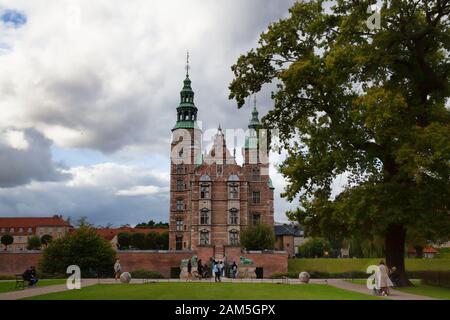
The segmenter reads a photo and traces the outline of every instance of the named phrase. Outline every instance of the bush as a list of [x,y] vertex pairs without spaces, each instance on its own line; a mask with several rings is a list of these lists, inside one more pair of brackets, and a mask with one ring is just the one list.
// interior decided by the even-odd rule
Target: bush
[[274,232],[273,227],[263,224],[258,224],[255,226],[248,227],[242,231],[241,236],[241,245],[248,250],[258,250],[273,249],[275,242],[275,236]]
[[313,238],[308,241],[299,247],[299,256],[303,258],[320,258],[324,256],[325,251],[329,251],[330,250],[330,246],[329,242],[324,239],[320,238]]
[[6,275],[0,274],[0,280],[15,280],[15,276],[11,275]]
[[129,233],[119,233],[117,237],[118,244],[120,249],[128,249],[130,245],[131,241],[131,238]]
[[[364,272],[357,271],[341,273],[334,273],[322,272],[312,271],[304,270],[309,273],[312,279],[364,279],[369,277],[370,275]],[[286,273],[275,273],[270,276],[270,278],[275,279],[286,277],[293,279],[298,279],[299,272],[288,272]]]
[[437,286],[441,287],[450,288],[450,271],[425,271],[418,273],[418,278],[422,279],[421,280],[421,283],[429,285]]
[[159,273],[155,271],[152,271],[143,269],[139,269],[131,272],[130,271],[132,278],[139,279],[163,279],[164,277]]
[[181,271],[180,267],[171,267],[170,278],[179,278],[180,276]]
[[1,244],[3,244],[5,247],[5,251],[7,250],[7,246],[12,244],[14,240],[14,238],[10,235],[8,234],[4,234],[6,235],[1,236],[0,240]]
[[44,251],[42,259],[40,262],[39,270],[44,273],[53,274],[66,274],[66,270],[69,265],[79,265],[83,277],[91,277],[112,275],[116,252],[112,248],[109,242],[95,232],[97,231],[86,226],[78,228],[75,232],[65,235],[64,237],[53,240]]
[[27,243],[27,250],[39,250],[41,247],[41,241],[39,237],[35,236],[32,236],[28,238]]

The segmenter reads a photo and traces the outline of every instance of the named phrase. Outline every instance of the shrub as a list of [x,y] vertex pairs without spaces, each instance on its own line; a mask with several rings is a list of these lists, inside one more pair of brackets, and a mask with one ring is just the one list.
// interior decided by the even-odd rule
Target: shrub
[[418,278],[422,279],[421,280],[421,283],[429,285],[437,286],[441,287],[450,288],[450,271],[425,271],[418,273]]
[[130,240],[130,246],[136,249],[144,249],[146,245],[146,239],[145,234],[141,233],[135,233],[131,235]]
[[0,274],[0,280],[15,280],[15,276],[11,275],[6,275]]
[[324,239],[320,238],[313,238],[308,241],[299,247],[299,256],[303,258],[320,258],[324,256],[325,251],[329,251],[330,250],[330,246],[329,242]]
[[7,246],[12,244],[14,240],[14,239],[11,235],[7,234],[3,235],[0,239],[0,241],[5,247],[5,251],[7,250]]
[[45,273],[54,274],[65,274],[66,270],[69,265],[79,265],[83,277],[89,277],[103,275],[112,275],[113,271],[113,266],[115,258],[115,252],[112,248],[109,242],[95,232],[95,230],[86,226],[78,228],[75,232],[65,235],[64,237],[53,240],[44,251],[39,270]]
[[179,278],[181,271],[180,267],[171,267],[170,278]]
[[41,247],[41,241],[39,237],[35,236],[32,236],[28,238],[27,243],[27,250],[39,250]]
[[275,242],[275,236],[274,232],[273,227],[263,224],[257,224],[256,226],[252,226],[247,228],[242,231],[241,236],[241,245],[248,250],[256,250],[273,249]]
[[131,272],[130,271],[132,278],[139,279],[163,279],[164,277],[159,273],[155,271],[152,271],[143,269],[139,269]]
[[130,245],[131,241],[131,238],[129,233],[119,233],[117,237],[118,244],[121,250],[122,249],[128,249]]

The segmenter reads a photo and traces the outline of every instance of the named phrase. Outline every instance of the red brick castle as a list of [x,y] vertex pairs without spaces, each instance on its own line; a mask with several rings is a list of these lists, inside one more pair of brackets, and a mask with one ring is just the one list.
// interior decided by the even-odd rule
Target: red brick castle
[[194,93],[191,87],[191,81],[187,72],[181,92],[181,100],[177,110],[177,121],[172,131],[171,154],[170,207],[170,227],[169,250],[196,250],[202,247],[213,247],[215,256],[223,255],[227,246],[239,247],[241,231],[247,226],[262,223],[274,226],[274,216],[273,189],[269,174],[268,149],[262,141],[261,126],[255,104],[249,124],[249,134],[245,139],[245,144],[242,151],[244,159],[242,167],[236,163],[235,152],[231,153],[227,148],[224,133],[220,126],[214,138],[213,148],[206,154],[202,154],[201,138],[202,132],[197,123],[198,110],[194,103]]

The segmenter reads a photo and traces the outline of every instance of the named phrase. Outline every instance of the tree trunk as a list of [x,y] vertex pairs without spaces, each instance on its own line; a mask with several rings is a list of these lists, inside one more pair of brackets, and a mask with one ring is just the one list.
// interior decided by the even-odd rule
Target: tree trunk
[[404,256],[405,246],[406,231],[402,225],[398,224],[392,224],[388,226],[385,238],[386,264],[388,268],[396,267],[398,275],[396,286],[406,286],[412,286],[412,284],[406,276]]

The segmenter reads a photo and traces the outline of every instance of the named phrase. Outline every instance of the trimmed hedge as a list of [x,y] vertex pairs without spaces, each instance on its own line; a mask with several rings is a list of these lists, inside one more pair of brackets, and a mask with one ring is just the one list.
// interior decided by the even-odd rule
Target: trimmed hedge
[[15,280],[15,276],[13,275],[6,275],[0,274],[0,280]]
[[421,283],[429,285],[442,287],[449,288],[450,288],[450,272],[448,271],[429,272],[425,271],[426,272],[422,272],[419,278],[421,279]]
[[165,277],[159,273],[155,271],[147,270],[143,269],[139,269],[130,272],[132,278],[139,279],[162,279]]

